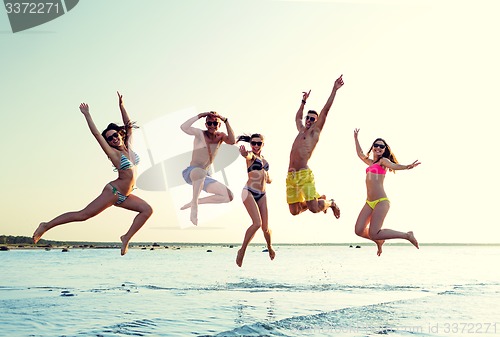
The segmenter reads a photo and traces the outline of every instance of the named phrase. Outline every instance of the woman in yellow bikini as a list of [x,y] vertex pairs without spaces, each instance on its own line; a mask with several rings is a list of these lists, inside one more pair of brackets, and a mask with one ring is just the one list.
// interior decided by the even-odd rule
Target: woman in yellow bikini
[[[385,192],[383,187],[386,171],[405,170],[411,169],[421,164],[417,160],[408,165],[403,165],[399,164],[395,156],[383,138],[377,138],[373,143],[366,156],[362,150],[358,140],[359,129],[354,129],[354,136],[357,155],[363,162],[367,164],[366,175],[367,199],[357,219],[355,226],[355,233],[359,236],[374,241],[377,245],[377,255],[380,256],[382,252],[382,246],[387,239],[405,239],[409,241],[417,248],[419,248],[418,243],[412,231],[406,232],[402,232],[389,229],[382,229],[383,223],[390,207],[390,203]],[[373,150],[373,160],[368,157]]]
[[122,96],[117,92],[124,127],[112,123],[100,134],[93,121],[89,111],[89,106],[85,103],[80,103],[80,110],[84,116],[91,132],[118,172],[118,178],[105,185],[100,195],[82,210],[69,212],[60,215],[48,222],[42,222],[35,231],[33,235],[33,240],[35,244],[39,241],[44,233],[54,227],[67,223],[84,221],[98,214],[104,210],[114,205],[126,209],[138,212],[127,232],[120,237],[122,243],[121,256],[127,252],[129,242],[134,234],[139,230],[152,214],[152,208],[148,203],[131,193],[136,179],[136,166],[140,162],[137,154],[131,150],[133,124],[124,106]]

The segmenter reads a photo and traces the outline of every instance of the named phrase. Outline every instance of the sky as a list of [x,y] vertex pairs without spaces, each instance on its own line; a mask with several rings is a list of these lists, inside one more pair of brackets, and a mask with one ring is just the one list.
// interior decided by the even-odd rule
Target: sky
[[[384,137],[401,163],[408,164],[418,159],[422,164],[415,169],[386,175],[385,188],[392,205],[383,227],[404,231],[413,230],[420,243],[499,243],[500,229],[496,212],[498,133],[500,54],[497,43],[500,26],[497,16],[500,4],[492,0],[430,1],[398,0],[294,1],[280,0],[203,0],[161,1],[85,0],[61,17],[25,31],[12,33],[6,12],[0,9],[0,115],[3,127],[0,136],[2,157],[0,234],[30,236],[41,221],[47,221],[64,212],[86,207],[117,174],[89,131],[78,105],[86,101],[96,124],[101,131],[109,122],[120,122],[116,91],[122,92],[129,115],[140,126],[133,140],[142,159],[136,193],[153,207],[155,213],[132,240],[143,242],[240,242],[251,221],[241,201],[241,190],[246,181],[245,160],[228,147],[223,155],[235,159],[214,177],[227,184],[236,197],[230,204],[200,206],[198,227],[188,226],[189,212],[178,209],[189,200],[190,186],[174,183],[177,167],[189,165],[173,157],[191,151],[193,138],[181,132],[180,124],[200,112],[213,110],[228,118],[236,134],[261,132],[267,138],[262,153],[269,162],[273,183],[267,186],[269,221],[275,243],[335,243],[364,241],[354,235],[354,224],[366,198],[364,164],[356,155],[352,130],[360,128],[359,140],[365,153],[375,138]],[[290,215],[285,197],[285,184],[290,148],[297,132],[294,119],[304,91],[312,90],[306,108],[320,111],[340,73],[346,82],[337,95],[309,165],[315,174],[317,191],[336,200],[342,212],[339,221],[331,213]],[[44,239],[75,241],[117,241],[128,228],[135,214],[114,206],[86,222],[61,225],[46,233]],[[253,243],[264,243],[263,234],[256,233]],[[145,177],[156,166],[158,175]],[[204,128],[202,121],[193,125]]]

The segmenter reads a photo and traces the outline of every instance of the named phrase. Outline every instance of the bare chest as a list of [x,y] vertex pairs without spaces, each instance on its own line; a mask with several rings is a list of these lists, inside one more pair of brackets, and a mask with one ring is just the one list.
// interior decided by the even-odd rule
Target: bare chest
[[311,130],[303,130],[298,133],[298,134],[295,139],[294,144],[294,148],[312,149],[315,147],[319,139],[319,134],[314,132]]

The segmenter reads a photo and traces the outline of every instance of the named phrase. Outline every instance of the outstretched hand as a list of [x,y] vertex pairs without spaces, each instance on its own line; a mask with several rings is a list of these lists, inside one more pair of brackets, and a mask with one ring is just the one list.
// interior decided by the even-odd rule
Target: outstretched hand
[[303,98],[302,98],[305,102],[309,96],[311,92],[311,90],[307,91],[309,92],[302,92],[303,94]]
[[84,115],[89,114],[89,108],[88,104],[85,103],[81,103],[79,107],[81,112],[82,112]]
[[121,95],[117,90],[117,93],[119,101],[119,105],[122,105],[123,103],[123,95]]
[[337,90],[341,87],[342,87],[344,83],[342,77],[344,75],[340,75],[340,77],[335,81],[334,85],[334,89]]
[[240,145],[239,150],[241,155],[246,158],[247,157],[249,152],[248,151],[245,147],[244,145]]
[[415,160],[412,164],[408,165],[407,164],[407,169],[411,169],[421,164],[418,160]]

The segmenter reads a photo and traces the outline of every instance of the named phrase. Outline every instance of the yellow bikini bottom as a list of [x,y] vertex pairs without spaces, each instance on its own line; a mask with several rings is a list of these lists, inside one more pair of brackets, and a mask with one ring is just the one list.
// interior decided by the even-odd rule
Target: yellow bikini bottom
[[390,202],[388,198],[387,197],[383,197],[376,200],[372,201],[370,201],[366,200],[366,202],[373,210],[377,204],[382,201],[386,200]]

